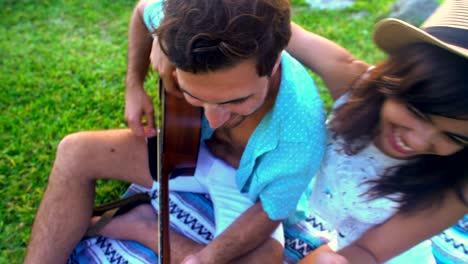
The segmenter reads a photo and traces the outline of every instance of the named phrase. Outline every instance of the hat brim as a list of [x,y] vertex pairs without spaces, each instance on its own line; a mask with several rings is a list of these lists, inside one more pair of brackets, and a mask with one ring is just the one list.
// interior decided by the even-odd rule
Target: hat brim
[[402,48],[409,45],[419,43],[426,43],[441,47],[464,57],[468,59],[468,50],[457,46],[446,43],[418,28],[410,24],[400,20],[392,18],[388,18],[377,23],[374,33],[374,41],[378,47],[382,49],[385,53],[391,54],[395,53]]

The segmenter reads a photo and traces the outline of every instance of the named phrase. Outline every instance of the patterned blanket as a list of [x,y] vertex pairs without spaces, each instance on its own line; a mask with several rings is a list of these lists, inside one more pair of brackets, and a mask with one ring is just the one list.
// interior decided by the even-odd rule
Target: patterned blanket
[[[212,203],[208,195],[184,192],[170,192],[170,218],[171,228],[198,243],[207,244],[214,238],[215,228]],[[133,241],[122,241],[100,236],[83,239],[77,246],[68,260],[67,264],[147,264],[158,263],[156,254],[145,246]],[[333,232],[326,229],[312,217],[304,221],[291,225],[284,224],[285,236],[285,247],[283,263],[295,263],[319,246],[327,242]],[[438,262],[447,264],[458,263],[468,263],[468,214],[458,224],[446,230],[439,235],[432,238],[435,256]],[[123,197],[146,191],[152,198],[152,206],[158,212],[157,190],[144,188],[137,185],[131,185]]]
[[[170,218],[171,228],[196,242],[203,244],[207,244],[214,238],[215,228],[212,203],[207,194],[202,194],[183,192],[170,192]],[[133,241],[126,241],[116,240],[109,238],[101,236],[83,239],[77,246],[68,260],[68,264],[88,263],[105,264],[109,263],[116,264],[141,264],[158,263],[156,254],[143,245]],[[284,263],[295,263],[313,250],[327,241],[328,231],[323,229],[320,224],[316,224],[313,218],[312,218],[294,225],[289,225],[285,234],[285,246]],[[158,193],[156,189],[147,189],[137,185],[132,185],[125,194],[124,197],[137,193],[144,192],[148,193],[152,198],[152,206],[158,212],[158,203],[157,201]],[[323,232],[323,238],[321,235],[307,236],[307,230],[315,229],[319,234]]]

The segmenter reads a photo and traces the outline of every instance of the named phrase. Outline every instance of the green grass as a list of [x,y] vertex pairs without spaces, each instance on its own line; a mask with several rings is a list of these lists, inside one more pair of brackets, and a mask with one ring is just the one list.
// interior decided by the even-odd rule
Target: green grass
[[[123,118],[124,104],[124,79],[126,63],[126,46],[128,21],[135,2],[118,0],[111,1],[31,0],[5,0],[0,2],[2,13],[0,19],[0,81],[0,164],[0,263],[21,263],[24,255],[35,213],[47,183],[47,178],[54,159],[57,143],[67,134],[77,131],[127,127]],[[371,43],[371,34],[374,23],[388,12],[391,0],[371,1],[358,1],[353,7],[343,11],[321,11],[308,9],[303,1],[294,1],[293,20],[307,28],[331,39],[351,50],[355,55],[373,64],[384,56]],[[126,188],[126,184],[99,182],[97,202],[102,202],[116,199]],[[331,101],[319,80],[321,90],[329,107]],[[366,10],[368,14],[360,18],[352,18],[353,14]]]

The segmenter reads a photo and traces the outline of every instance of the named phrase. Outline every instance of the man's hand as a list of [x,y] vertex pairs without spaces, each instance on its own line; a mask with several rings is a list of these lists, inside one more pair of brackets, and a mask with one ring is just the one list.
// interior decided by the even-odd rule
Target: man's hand
[[[262,245],[268,240],[275,240],[270,236],[280,224],[282,220],[271,220],[263,209],[261,201],[259,201],[249,208],[236,219],[218,236],[210,243],[199,252],[194,255],[194,259],[189,258],[189,260],[194,261],[200,260],[203,264],[222,263],[230,263],[253,252],[257,252],[257,248]],[[274,252],[270,252],[270,256],[277,256]],[[281,256],[283,248],[279,247],[275,249],[281,250]],[[276,263],[270,260],[266,263]],[[278,240],[273,242],[279,245]],[[242,263],[253,263],[251,262],[239,262]]]
[[[146,6],[149,1],[145,0],[140,0],[134,10],[130,21],[128,37],[128,56],[126,80],[125,113],[125,118],[132,131],[138,136],[143,136],[150,137],[156,135],[156,131],[154,123],[154,111],[152,101],[145,91],[143,87],[145,79],[149,66],[149,56],[151,51],[152,39],[150,33],[144,24],[142,15]],[[143,118],[144,117],[148,127],[144,127]]]
[[178,87],[177,81],[175,75],[175,68],[173,64],[169,60],[166,55],[162,52],[157,38],[156,37],[153,41],[150,57],[151,64],[154,71],[158,72],[161,79],[162,79],[165,89],[168,93],[177,97],[182,98],[183,94]]
[[[125,118],[129,126],[134,133],[138,136],[151,137],[156,135],[156,131],[154,117],[154,110],[152,100],[150,96],[145,92],[143,88],[138,89],[126,89],[125,108]],[[146,128],[144,126],[146,122]]]

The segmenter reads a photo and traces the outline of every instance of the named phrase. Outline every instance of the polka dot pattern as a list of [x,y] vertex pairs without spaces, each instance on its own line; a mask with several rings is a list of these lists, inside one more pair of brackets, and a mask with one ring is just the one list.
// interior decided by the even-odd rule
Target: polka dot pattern
[[264,209],[271,219],[283,219],[296,216],[295,212],[298,202],[307,203],[306,198],[300,197],[319,168],[325,149],[326,134],[325,123],[325,115],[322,103],[314,83],[310,76],[300,64],[288,54],[284,53],[282,59],[282,77],[280,89],[274,107],[265,117],[254,132],[244,152],[237,174],[237,182],[242,191],[247,192],[252,200],[261,199]]

